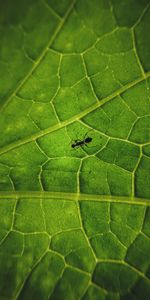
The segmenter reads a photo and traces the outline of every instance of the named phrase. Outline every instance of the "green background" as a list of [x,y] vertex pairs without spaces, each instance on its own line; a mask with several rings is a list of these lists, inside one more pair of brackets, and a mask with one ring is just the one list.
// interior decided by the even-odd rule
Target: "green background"
[[[25,299],[86,300],[148,300],[150,296],[150,213],[149,203],[150,193],[150,0],[144,0],[61,0],[4,0],[0,0],[0,154],[0,299],[5,300]],[[93,139],[87,146],[72,149],[71,145],[76,140],[82,140],[87,136]]]

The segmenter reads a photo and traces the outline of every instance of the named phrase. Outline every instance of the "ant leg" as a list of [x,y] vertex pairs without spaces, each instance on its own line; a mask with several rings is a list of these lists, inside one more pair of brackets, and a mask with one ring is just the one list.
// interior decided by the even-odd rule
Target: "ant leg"
[[70,140],[69,144],[67,145],[70,145],[72,143],[76,143],[81,141],[79,140],[75,139],[77,140]]
[[70,141],[68,144],[69,145],[75,141],[71,140]]
[[82,141],[79,139],[76,140],[74,140],[75,143],[80,142]]
[[87,155],[87,153],[85,149],[84,148],[85,144],[81,146],[80,146],[85,154]]
[[93,130],[94,129],[91,129],[87,132],[86,133],[84,136],[83,140],[85,140],[86,137],[89,132]]

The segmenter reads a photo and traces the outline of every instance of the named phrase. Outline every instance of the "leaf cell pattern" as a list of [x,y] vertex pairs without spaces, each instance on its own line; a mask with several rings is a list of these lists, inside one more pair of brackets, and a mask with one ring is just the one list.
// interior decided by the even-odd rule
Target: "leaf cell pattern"
[[[22,198],[21,196],[15,199],[11,196],[0,202],[0,209],[2,217],[1,221],[0,242],[0,253],[1,257],[0,264],[0,276],[3,278],[0,290],[2,299],[35,299],[66,299],[66,294],[69,299],[100,299],[130,299],[143,299],[143,292],[145,299],[148,299],[149,291],[149,256],[150,246],[149,207],[139,202],[133,204],[114,201],[80,200],[79,201],[73,200],[53,199],[49,197],[45,199],[27,195]],[[7,277],[11,273],[12,282],[8,282]]]
[[[2,106],[0,125],[3,130],[1,137],[1,190],[33,190],[78,192],[99,194],[132,196],[149,198],[150,192],[148,185],[150,165],[149,160],[149,150],[146,154],[144,149],[149,147],[150,136],[149,131],[150,113],[149,73],[146,66],[138,41],[138,36],[147,25],[147,15],[149,11],[149,0],[141,5],[142,11],[138,6],[134,18],[127,24],[120,24],[122,10],[118,11],[115,3],[96,1],[94,6],[87,0],[87,10],[96,16],[93,20],[86,13],[83,1],[71,2],[63,17],[60,16],[60,8],[58,4],[59,14],[49,2],[39,1],[36,8],[33,0],[30,7],[29,3],[25,4],[31,13],[13,21],[6,28],[14,33],[7,33],[8,38],[12,35],[12,48],[16,56],[16,61],[19,55],[25,56],[19,62],[26,66],[33,61],[28,71],[18,74],[19,78],[10,79],[11,90],[5,89],[6,95],[1,90]],[[50,42],[44,46],[40,45],[45,40],[39,40],[38,45],[42,50],[35,54],[35,44],[30,50],[31,26],[34,17],[35,26],[40,6],[44,20],[43,29],[44,31],[49,17],[54,31],[49,28]],[[90,129],[93,140],[91,149],[86,147],[72,151],[69,142],[76,139],[82,139]],[[13,40],[19,37],[24,49],[17,53]],[[3,75],[6,71],[8,85],[8,74],[13,71],[4,65]],[[29,152],[36,153],[37,159],[27,159]],[[4,53],[6,41],[4,36],[4,48],[1,54],[1,60],[5,62]],[[8,15],[3,22],[3,26],[10,16]],[[73,181],[69,180],[71,171]],[[38,34],[41,38],[41,33],[37,27]],[[28,178],[29,172],[33,180]],[[101,12],[101,18],[96,17]]]
[[[98,0],[62,0],[28,0],[24,2],[7,0],[0,4],[0,37],[2,46],[0,50],[0,72],[1,76],[0,95],[1,114],[0,121],[1,134],[0,143],[0,243],[0,296],[2,300],[21,299],[116,300],[148,300],[150,293],[149,272],[150,232],[150,212],[149,208],[150,188],[150,65],[150,30],[149,26],[150,10],[149,0],[138,1]],[[88,147],[71,148],[71,142],[84,138],[86,134],[93,138]]]

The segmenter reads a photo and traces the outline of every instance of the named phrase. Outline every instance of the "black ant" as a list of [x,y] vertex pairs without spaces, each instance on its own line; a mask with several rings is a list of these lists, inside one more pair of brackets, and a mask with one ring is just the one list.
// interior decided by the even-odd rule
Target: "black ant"
[[83,140],[75,140],[73,144],[70,146],[73,148],[81,147],[85,146],[88,147],[88,145],[86,145],[92,141],[92,138],[90,137],[86,137],[88,133],[89,132],[87,132],[84,137]]

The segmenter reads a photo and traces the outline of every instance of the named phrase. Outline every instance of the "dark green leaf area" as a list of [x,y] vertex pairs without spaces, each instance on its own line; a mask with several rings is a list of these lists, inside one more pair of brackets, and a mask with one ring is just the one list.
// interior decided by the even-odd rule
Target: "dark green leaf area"
[[130,144],[130,143],[117,140],[113,139],[114,140],[110,139],[105,148],[98,152],[97,156],[102,160],[119,166],[129,171],[133,171],[138,161],[140,155],[140,151],[138,146]]
[[[18,84],[23,79],[33,66],[34,63],[41,53],[43,49],[48,42],[53,32],[58,25],[59,21],[57,17],[40,1],[27,1],[22,4],[19,0],[15,0],[11,6],[9,0],[4,3],[1,2],[1,6],[0,21],[2,26],[0,32],[1,39],[2,45],[0,53],[1,61],[7,61],[8,65],[1,63],[1,72],[3,80],[1,85],[0,94],[3,101],[8,97]],[[11,73],[15,73],[15,76],[12,76]],[[9,52],[8,43],[11,50]],[[49,26],[46,25],[49,23]]]
[[55,288],[51,297],[52,300],[58,299],[62,299],[65,300],[66,298],[66,292],[68,297],[68,298],[72,300],[77,298],[81,298],[82,294],[83,294],[85,289],[87,286],[90,279],[89,275],[83,274],[71,268],[66,268],[61,278],[58,282]]
[[[80,200],[79,204],[74,200],[51,199],[45,198],[38,199],[32,198],[6,199],[0,204],[0,213],[5,212],[1,221],[0,235],[1,239],[0,256],[0,276],[2,284],[0,288],[2,299],[16,297],[20,299],[32,298],[45,299],[49,296],[53,299],[59,299],[60,295],[65,300],[66,290],[70,300],[79,297],[85,299],[101,297],[106,300],[109,299],[118,299],[119,293],[123,299],[132,299],[132,294],[136,295],[135,291],[139,290],[139,295],[143,292],[146,298],[149,290],[148,282],[149,270],[149,253],[150,249],[149,238],[149,208],[146,209],[145,205],[139,205],[123,203],[115,203],[103,201]],[[141,300],[143,296],[136,296],[136,298]],[[7,277],[11,278],[8,283]],[[4,282],[1,278],[5,278]]]
[[136,194],[140,196],[144,195],[145,198],[147,198],[149,197],[150,189],[150,184],[149,186],[150,178],[150,162],[149,158],[144,156],[141,160],[139,165],[137,169],[135,180],[135,186]]
[[[81,171],[81,191],[85,193],[87,193],[88,189],[90,188],[93,193],[100,194],[106,195],[110,194],[115,195],[121,195],[122,193],[128,197],[131,193],[132,185],[131,174],[125,171],[117,166],[113,165],[110,165],[104,162],[97,158],[95,158],[91,157],[85,160],[84,160]],[[85,177],[85,174],[89,175]]]
[[56,254],[55,253],[47,252],[43,257],[41,260],[40,265],[37,264],[33,272],[28,278],[26,284],[26,288],[23,288],[21,293],[19,297],[20,300],[29,298],[32,299],[32,297],[38,299],[42,299],[42,296],[45,300],[49,295],[51,293],[52,293],[54,285],[56,284],[59,279],[59,278],[65,267],[63,259]]
[[126,290],[131,288],[134,283],[135,283],[138,277],[138,275],[131,268],[126,265],[118,263],[104,262],[98,264],[94,272],[93,277],[93,281],[101,287],[114,292],[122,292]]
[[120,242],[113,233],[109,232],[101,235],[97,235],[91,238],[91,244],[95,252],[97,257],[101,259],[101,258],[104,259],[110,258],[111,259],[118,259],[122,260],[123,259],[126,252],[126,248]]

